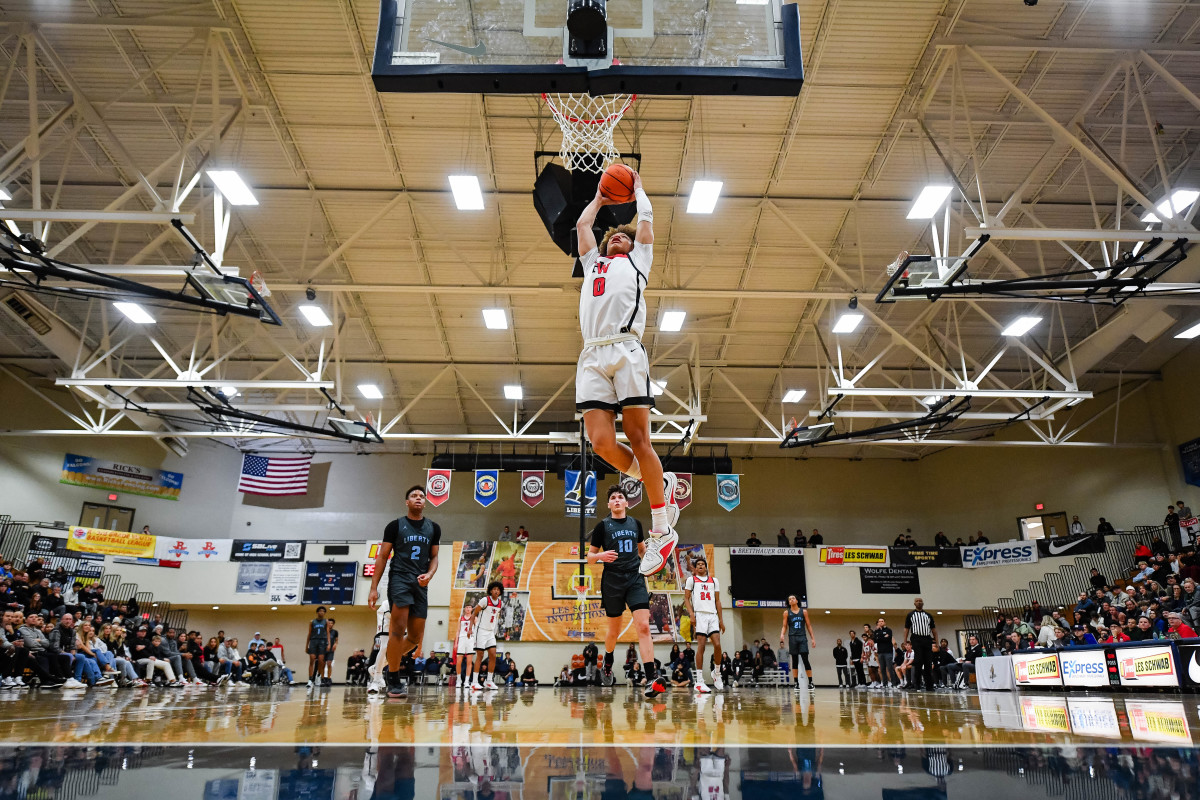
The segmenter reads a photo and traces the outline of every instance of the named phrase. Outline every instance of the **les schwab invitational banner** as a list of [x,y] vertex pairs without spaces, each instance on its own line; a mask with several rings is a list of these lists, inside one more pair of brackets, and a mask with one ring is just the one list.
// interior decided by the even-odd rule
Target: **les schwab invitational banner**
[[[449,629],[455,630],[463,608],[472,606],[484,595],[487,584],[496,580],[505,586],[505,598],[497,628],[497,640],[502,642],[601,641],[604,635],[605,616],[600,603],[601,564],[584,567],[591,586],[581,600],[574,587],[579,570],[580,556],[578,544],[469,541],[453,543],[454,571],[449,608]],[[702,554],[713,564],[713,545],[679,545],[665,569],[646,580],[651,596],[651,633],[655,642],[671,642],[692,639],[692,623],[684,610],[682,586],[691,572],[691,560]],[[629,614],[618,640],[624,642],[636,641]]]

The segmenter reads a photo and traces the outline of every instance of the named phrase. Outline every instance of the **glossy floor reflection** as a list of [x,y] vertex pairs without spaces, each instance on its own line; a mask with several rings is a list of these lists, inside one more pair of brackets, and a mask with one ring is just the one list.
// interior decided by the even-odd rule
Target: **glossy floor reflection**
[[428,747],[392,745],[369,748],[349,746],[135,746],[125,747],[41,746],[0,749],[0,798],[169,798],[173,800],[353,800],[433,798],[444,800],[619,800],[623,798],[670,800],[770,800],[790,798],[880,798],[887,800],[930,800],[953,797],[1056,797],[1090,799],[1186,800],[1197,797],[1197,751],[1183,747],[987,747],[861,748],[753,747],[749,748],[508,746],[476,745]]
[[71,693],[0,692],[0,744],[334,744],[679,745],[709,747],[761,745],[906,747],[1009,744],[1194,744],[1200,727],[1196,695],[1103,695],[993,692],[989,693],[884,695],[824,689],[799,697],[787,689],[741,690],[699,698],[684,691],[650,702],[624,688],[506,690],[465,697],[445,688],[425,687],[406,700],[370,699],[362,688],[307,691],[302,687],[273,687],[234,692],[219,689],[99,690]]

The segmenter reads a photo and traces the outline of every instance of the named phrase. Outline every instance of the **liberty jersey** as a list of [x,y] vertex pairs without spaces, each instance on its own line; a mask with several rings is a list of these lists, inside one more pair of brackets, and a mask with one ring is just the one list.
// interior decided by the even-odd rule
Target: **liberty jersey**
[[599,255],[598,247],[590,250],[581,257],[585,277],[581,292],[579,314],[582,335],[585,340],[615,336],[621,333],[632,332],[640,339],[644,333],[646,316],[646,304],[644,294],[651,266],[653,250],[652,245],[635,242],[631,252],[610,257]]
[[478,618],[478,628],[482,630],[494,630],[502,605],[502,600],[494,600],[489,596],[479,599],[476,607],[481,609]]
[[719,588],[717,580],[711,576],[703,578],[693,575],[687,578],[684,587],[685,591],[690,591],[693,609],[697,614],[717,614],[715,597]]
[[405,516],[388,524],[385,529],[383,541],[392,545],[390,569],[398,579],[414,579],[428,570],[432,555],[432,548],[440,544],[440,526],[428,519],[413,520]]
[[612,550],[617,552],[617,558],[612,562],[604,564],[604,577],[610,574],[631,576],[640,574],[641,557],[637,545],[645,539],[642,524],[637,520],[628,516],[622,519],[607,517],[597,524],[593,530],[590,541],[591,546],[596,547],[602,552]]

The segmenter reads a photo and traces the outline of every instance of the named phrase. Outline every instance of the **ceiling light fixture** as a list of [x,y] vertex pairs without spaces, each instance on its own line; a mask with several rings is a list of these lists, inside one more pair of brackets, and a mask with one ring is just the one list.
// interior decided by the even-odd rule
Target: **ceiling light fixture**
[[838,319],[833,327],[832,332],[836,334],[846,334],[851,333],[856,330],[864,318],[864,314],[847,312],[842,314]]
[[667,381],[665,380],[656,380],[650,379],[651,396],[659,396],[664,394]]
[[1200,322],[1186,329],[1175,335],[1175,339],[1192,339],[1200,337]]
[[806,390],[802,389],[791,389],[785,393],[782,399],[782,403],[797,403],[801,401],[806,394]]
[[515,401],[523,399],[523,389],[521,385],[504,385],[504,395],[506,399]]
[[672,332],[677,332],[681,330],[684,321],[686,317],[686,311],[671,310],[663,312],[661,321],[659,327],[659,331]]
[[932,184],[923,189],[914,202],[907,215],[907,219],[931,219],[941,207],[952,190],[953,186]]
[[382,399],[383,395],[381,390],[377,385],[369,383],[364,383],[357,386],[358,390],[363,397],[369,399]]
[[11,200],[11,195],[4,189],[0,188],[0,201],[6,201]]
[[249,187],[236,170],[208,170],[207,174],[227,202],[235,206],[253,206],[258,205],[258,201]]
[[1022,316],[1013,321],[1002,331],[1002,335],[1006,337],[1019,337],[1027,333],[1035,327],[1042,319],[1041,317],[1027,316]]
[[115,302],[113,305],[132,322],[139,324],[151,324],[155,323],[155,319],[144,309],[139,304],[131,302]]
[[218,390],[222,396],[228,399],[236,396],[239,394],[239,390],[233,386],[223,386]]
[[[1156,207],[1159,214],[1177,218],[1191,206],[1200,196],[1200,191],[1189,189],[1176,189],[1169,198],[1162,201]],[[1162,221],[1159,215],[1152,212],[1148,212],[1142,217],[1141,221],[1149,223],[1158,223]]]
[[504,309],[498,308],[485,308],[482,311],[486,328],[496,330],[503,330],[508,328],[507,314]]
[[449,179],[456,206],[460,210],[484,210],[484,203],[479,181],[477,177],[472,175],[450,175]]
[[696,180],[693,185],[687,208],[687,213],[694,214],[712,214],[723,187],[723,181]]
[[332,325],[331,320],[319,306],[313,305],[302,305],[297,308],[305,318],[309,325],[316,327],[327,327]]

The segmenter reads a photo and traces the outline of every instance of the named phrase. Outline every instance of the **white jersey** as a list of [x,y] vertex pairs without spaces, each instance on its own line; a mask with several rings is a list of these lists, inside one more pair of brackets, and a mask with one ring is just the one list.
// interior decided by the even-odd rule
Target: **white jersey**
[[458,637],[457,641],[471,641],[471,636],[470,636],[473,619],[470,615],[460,618],[459,622]]
[[698,792],[699,800],[722,800],[725,796],[724,781],[725,761],[719,757],[704,756],[700,760],[700,773],[698,781]]
[[482,610],[479,615],[477,623],[478,629],[490,631],[494,630],[501,610],[502,602],[498,600],[493,603],[492,599],[488,596],[480,599],[476,606]]
[[716,593],[720,590],[716,577],[700,578],[692,574],[686,579],[684,587],[685,591],[691,592],[691,598],[694,611],[698,614],[717,614]]
[[653,245],[635,242],[630,255],[600,256],[598,248],[591,249],[580,258],[585,275],[580,297],[579,314],[581,330],[584,340],[609,337],[631,331],[640,339],[645,331],[646,305],[644,293],[651,268]]

